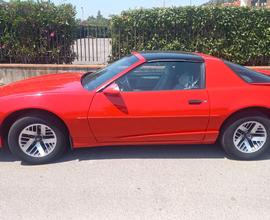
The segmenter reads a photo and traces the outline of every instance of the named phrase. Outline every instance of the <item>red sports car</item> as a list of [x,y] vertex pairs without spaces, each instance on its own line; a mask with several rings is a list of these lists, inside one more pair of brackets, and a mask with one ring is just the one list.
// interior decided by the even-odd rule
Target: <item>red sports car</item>
[[1,146],[7,145],[12,152],[21,159],[33,164],[45,163],[61,155],[69,147],[74,148],[113,145],[179,144],[212,144],[219,140],[227,154],[238,159],[253,159],[265,152],[270,146],[270,76],[227,61],[203,54],[191,53],[161,52],[141,52],[125,57],[105,68],[93,73],[70,73],[41,76],[13,83],[6,86],[0,87],[0,104]]

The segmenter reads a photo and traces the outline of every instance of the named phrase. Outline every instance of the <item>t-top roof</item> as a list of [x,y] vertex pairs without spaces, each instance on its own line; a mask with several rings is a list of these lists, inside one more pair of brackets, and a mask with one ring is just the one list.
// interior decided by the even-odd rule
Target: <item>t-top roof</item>
[[200,56],[196,54],[192,53],[183,52],[169,51],[147,51],[142,51],[144,52],[139,52],[147,61],[160,60],[182,60],[196,62],[204,62],[204,59]]

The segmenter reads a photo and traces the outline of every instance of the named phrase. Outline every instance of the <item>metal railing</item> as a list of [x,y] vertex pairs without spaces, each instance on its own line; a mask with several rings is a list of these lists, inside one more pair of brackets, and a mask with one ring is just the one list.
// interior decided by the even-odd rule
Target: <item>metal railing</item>
[[112,52],[111,37],[110,38],[111,34],[109,27],[95,26],[80,26],[77,32],[76,40],[72,48],[73,52],[76,54],[76,58],[74,61],[75,64],[107,64],[110,58],[111,52]]
[[78,29],[76,39],[72,48],[73,52],[76,54],[76,58],[73,63],[78,64],[107,64],[110,58],[112,50],[111,37],[111,33],[109,28],[108,27],[96,26],[80,26]]

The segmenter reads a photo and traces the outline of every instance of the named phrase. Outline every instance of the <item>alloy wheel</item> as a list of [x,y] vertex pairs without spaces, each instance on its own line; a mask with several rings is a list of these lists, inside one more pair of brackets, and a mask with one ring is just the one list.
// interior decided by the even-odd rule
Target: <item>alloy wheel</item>
[[239,126],[237,128],[234,133],[233,138],[233,142],[236,148],[240,151],[244,153],[253,153],[258,151],[263,147],[267,140],[267,133],[266,129],[264,125],[256,121],[249,121],[243,123]]
[[19,137],[19,145],[22,151],[29,156],[37,158],[44,157],[48,155],[54,150],[57,143],[57,138],[55,133],[52,128],[44,124],[31,124],[23,129],[20,134]]

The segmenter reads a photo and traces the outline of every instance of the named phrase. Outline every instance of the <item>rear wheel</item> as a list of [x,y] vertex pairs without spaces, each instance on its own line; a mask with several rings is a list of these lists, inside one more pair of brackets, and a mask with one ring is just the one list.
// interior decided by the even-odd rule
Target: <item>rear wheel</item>
[[239,118],[234,121],[231,120],[227,125],[224,131],[221,139],[222,145],[225,151],[232,157],[238,159],[243,159],[245,160],[254,159],[263,154],[270,146],[270,119],[262,115],[261,115],[259,116],[250,116]]
[[22,160],[32,164],[39,164],[46,163],[56,158],[62,154],[66,148],[68,144],[68,137],[63,126],[56,120],[42,116],[28,116],[18,119],[11,127],[8,136],[8,144],[10,149],[13,154],[17,156]]

